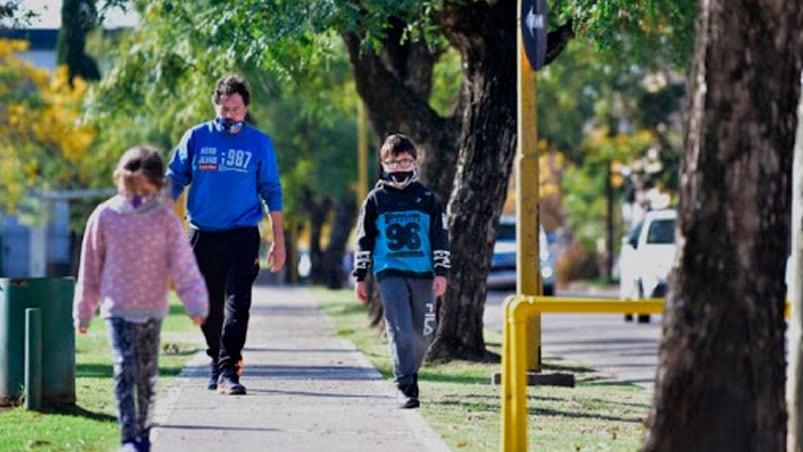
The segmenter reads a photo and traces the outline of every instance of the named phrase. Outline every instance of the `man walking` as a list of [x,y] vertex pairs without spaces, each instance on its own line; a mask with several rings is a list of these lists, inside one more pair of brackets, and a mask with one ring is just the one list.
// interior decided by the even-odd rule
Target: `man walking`
[[268,253],[267,262],[273,272],[278,272],[285,263],[285,247],[282,220],[282,192],[275,152],[269,135],[244,122],[250,102],[250,90],[245,78],[235,74],[218,79],[212,98],[216,115],[215,119],[194,126],[185,133],[175,150],[168,167],[167,176],[172,184],[172,199],[177,199],[186,186],[190,185],[187,201],[187,217],[191,229],[190,240],[209,293],[209,315],[202,328],[207,344],[207,353],[211,358],[208,388],[224,394],[246,394],[246,389],[239,381],[242,353],[246,337],[253,284],[259,271],[259,256],[260,238],[258,225],[267,209],[271,221],[274,240]]

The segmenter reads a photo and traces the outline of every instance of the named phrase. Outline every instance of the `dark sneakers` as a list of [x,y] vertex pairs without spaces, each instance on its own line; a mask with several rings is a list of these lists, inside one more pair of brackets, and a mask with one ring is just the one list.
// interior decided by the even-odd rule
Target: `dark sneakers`
[[397,397],[399,408],[406,409],[417,408],[420,406],[420,402],[418,398],[419,394],[417,379],[417,374],[414,374],[413,379],[413,383],[407,386],[400,386]]
[[419,398],[409,395],[409,391],[405,392],[404,390],[400,389],[398,392],[397,399],[399,408],[405,409],[418,408],[420,405]]
[[246,388],[239,383],[239,377],[235,371],[231,370],[225,370],[219,377],[217,384],[217,389],[220,394],[235,395],[242,395],[246,394]]
[[218,367],[217,362],[213,360],[210,363],[210,377],[208,381],[208,387],[207,385],[208,390],[216,390],[218,387],[218,381],[220,374]]

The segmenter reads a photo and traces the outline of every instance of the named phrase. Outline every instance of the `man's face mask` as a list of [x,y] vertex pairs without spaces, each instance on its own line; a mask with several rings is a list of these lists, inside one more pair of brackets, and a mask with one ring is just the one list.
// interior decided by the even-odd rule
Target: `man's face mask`
[[231,133],[238,133],[242,128],[244,124],[244,121],[237,121],[227,118],[216,117],[214,121],[216,128],[220,131]]

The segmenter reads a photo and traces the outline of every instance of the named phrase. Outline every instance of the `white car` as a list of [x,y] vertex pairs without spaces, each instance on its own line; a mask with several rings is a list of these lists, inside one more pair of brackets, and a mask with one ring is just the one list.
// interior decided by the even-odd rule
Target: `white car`
[[[666,293],[668,276],[676,253],[675,237],[676,211],[672,208],[647,212],[642,220],[623,238],[619,262],[620,272],[620,299],[637,299],[663,297]],[[649,315],[639,315],[639,322],[649,322]],[[630,316],[626,315],[625,320],[632,320]]]

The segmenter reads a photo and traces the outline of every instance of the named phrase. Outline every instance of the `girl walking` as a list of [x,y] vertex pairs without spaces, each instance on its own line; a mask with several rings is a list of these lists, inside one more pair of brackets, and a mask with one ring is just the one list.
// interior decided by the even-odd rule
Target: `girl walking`
[[165,164],[158,151],[148,146],[136,146],[125,152],[114,171],[114,179],[118,193],[98,206],[91,215],[86,226],[74,302],[74,320],[79,333],[85,334],[96,310],[100,306],[100,316],[105,319],[112,349],[114,373],[114,391],[123,450],[150,451],[149,434],[155,400],[161,323],[168,310],[169,277],[173,280],[175,289],[195,325],[202,325],[208,313],[208,297],[204,281],[200,273],[180,219],[160,198],[160,193],[165,184]]

